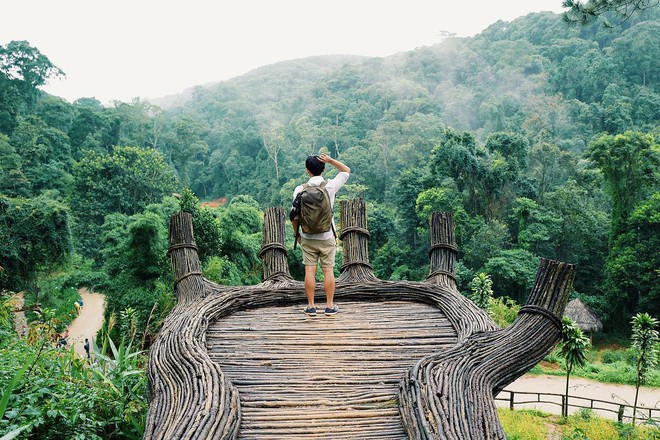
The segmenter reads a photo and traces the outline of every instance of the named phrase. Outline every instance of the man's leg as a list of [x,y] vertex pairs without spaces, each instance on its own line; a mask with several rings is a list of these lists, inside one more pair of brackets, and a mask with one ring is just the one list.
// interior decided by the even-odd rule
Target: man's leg
[[316,270],[316,266],[309,265],[305,265],[305,290],[308,302],[308,307],[315,307],[314,298],[316,280],[315,278]]
[[334,304],[333,303],[334,294],[335,290],[335,284],[334,267],[322,267],[322,271],[324,276],[324,286],[326,294],[327,308],[332,308]]

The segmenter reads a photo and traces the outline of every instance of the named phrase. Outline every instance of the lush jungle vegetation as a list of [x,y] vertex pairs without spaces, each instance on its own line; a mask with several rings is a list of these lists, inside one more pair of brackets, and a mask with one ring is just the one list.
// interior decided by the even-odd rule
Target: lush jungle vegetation
[[[66,325],[76,287],[88,286],[107,296],[105,342],[109,363],[126,357],[117,383],[107,377],[115,366],[104,371],[84,371],[67,354],[41,350],[37,333],[28,345],[5,332],[1,339],[0,383],[5,389],[21,365],[31,365],[20,393],[12,393],[0,430],[26,422],[32,427],[20,434],[52,439],[53,424],[91,423],[85,438],[139,435],[144,406],[141,350],[147,349],[173,302],[167,254],[167,218],[181,208],[192,213],[206,276],[231,285],[259,283],[262,210],[269,205],[289,206],[293,188],[305,179],[304,157],[324,151],[352,167],[352,177],[341,196],[367,199],[371,261],[379,278],[421,280],[428,274],[428,218],[432,211],[454,211],[459,252],[458,276],[461,289],[469,294],[471,280],[480,273],[489,274],[500,309],[525,302],[540,256],[576,263],[574,293],[602,317],[608,334],[627,334],[631,317],[639,311],[660,317],[660,10],[651,7],[610,28],[595,22],[579,27],[567,24],[559,14],[539,13],[492,25],[472,38],[448,38],[440,44],[382,58],[331,56],[287,61],[255,70],[240,77],[151,102],[138,99],[105,106],[91,96],[71,103],[38,89],[49,79],[64,73],[28,41],[13,41],[0,46],[0,290],[3,294],[24,291],[28,303],[53,309],[29,317],[42,332],[59,331]],[[55,375],[65,377],[76,414],[60,408],[37,408],[43,387],[21,400],[31,383]],[[110,399],[92,382],[107,379],[119,390],[134,392],[106,415],[94,407],[97,398]],[[301,277],[299,249],[288,252],[294,276]],[[121,328],[135,327],[129,341]]]

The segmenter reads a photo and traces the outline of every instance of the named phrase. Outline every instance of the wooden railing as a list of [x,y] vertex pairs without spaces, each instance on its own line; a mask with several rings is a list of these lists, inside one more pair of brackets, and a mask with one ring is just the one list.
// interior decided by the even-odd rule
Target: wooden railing
[[[504,389],[495,398],[496,401],[508,402],[509,409],[513,410],[517,406],[528,404],[543,404],[558,405],[561,409],[568,408],[573,408],[588,409],[608,412],[616,414],[617,420],[621,422],[632,420],[633,406],[619,403],[577,396],[569,395],[567,400],[565,394],[515,391]],[[637,420],[642,423],[649,422],[655,425],[660,425],[660,408],[648,408],[637,406]],[[521,400],[516,399],[516,396],[523,396]],[[535,399],[529,398],[535,395]]]

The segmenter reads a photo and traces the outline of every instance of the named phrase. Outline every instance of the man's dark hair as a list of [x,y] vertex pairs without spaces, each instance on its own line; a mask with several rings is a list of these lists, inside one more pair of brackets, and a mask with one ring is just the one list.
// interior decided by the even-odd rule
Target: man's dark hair
[[314,176],[319,176],[324,172],[325,168],[325,164],[319,160],[317,156],[308,156],[305,162],[305,166],[310,172]]

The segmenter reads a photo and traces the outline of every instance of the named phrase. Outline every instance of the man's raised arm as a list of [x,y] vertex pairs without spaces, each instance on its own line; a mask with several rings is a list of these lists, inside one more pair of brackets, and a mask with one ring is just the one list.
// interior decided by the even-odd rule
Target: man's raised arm
[[321,162],[326,163],[328,163],[334,166],[339,172],[343,172],[350,173],[350,170],[351,171],[349,167],[343,163],[330,157],[330,156],[325,154],[321,154],[318,158]]

